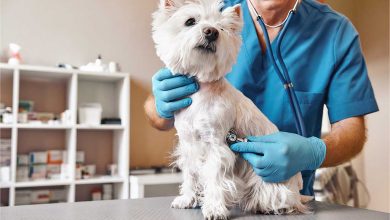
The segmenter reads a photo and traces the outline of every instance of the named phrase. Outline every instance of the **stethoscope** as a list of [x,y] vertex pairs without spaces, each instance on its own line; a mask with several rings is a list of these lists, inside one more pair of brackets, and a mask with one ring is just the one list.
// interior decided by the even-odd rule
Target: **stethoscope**
[[[307,137],[306,127],[305,126],[301,110],[298,102],[293,83],[291,81],[288,71],[281,54],[281,43],[285,35],[288,26],[297,9],[298,4],[300,0],[297,0],[293,8],[289,11],[287,16],[285,20],[281,23],[277,25],[272,26],[265,23],[263,18],[259,14],[250,0],[248,0],[257,16],[257,20],[263,31],[266,44],[267,51],[270,57],[271,62],[279,78],[282,83],[290,104],[294,118],[298,134],[302,136]],[[271,45],[267,29],[267,27],[274,28],[282,27],[278,37],[276,39],[276,56],[279,61],[280,69],[276,62],[274,52]],[[226,137],[226,142],[230,145],[239,142],[248,141],[244,138],[238,138],[238,134],[232,128],[228,133]]]

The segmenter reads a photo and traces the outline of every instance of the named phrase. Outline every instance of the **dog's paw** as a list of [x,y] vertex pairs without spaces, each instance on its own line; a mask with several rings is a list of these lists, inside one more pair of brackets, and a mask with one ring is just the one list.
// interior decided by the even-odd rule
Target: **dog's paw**
[[176,197],[172,203],[171,202],[171,206],[172,208],[181,209],[195,208],[197,206],[197,202],[195,197],[185,196],[186,195],[182,195],[177,197]]
[[205,219],[208,220],[225,220],[229,219],[229,212],[227,208],[222,206],[218,207],[209,207],[203,206],[202,208],[202,212]]
[[205,220],[227,220],[230,218],[227,216],[219,215],[221,216],[205,216]]

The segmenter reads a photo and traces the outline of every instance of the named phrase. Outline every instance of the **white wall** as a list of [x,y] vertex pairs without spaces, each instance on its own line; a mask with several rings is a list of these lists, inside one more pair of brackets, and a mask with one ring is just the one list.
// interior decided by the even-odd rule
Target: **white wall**
[[371,201],[368,208],[383,211],[390,212],[390,163],[389,165],[390,157],[390,132],[389,127],[390,123],[389,112],[389,96],[390,92],[389,85],[389,58],[389,0],[377,0],[373,1],[365,0],[328,0],[327,3],[340,12],[346,15],[353,23],[359,32],[364,53],[367,62],[369,74],[373,86],[380,110],[378,113],[371,114],[367,118],[368,136],[368,140],[363,152],[354,162],[360,176],[366,184],[371,195]]
[[119,62],[125,71],[134,73],[134,78],[143,82],[146,86],[149,82],[151,74],[161,65],[155,54],[150,35],[150,15],[157,5],[157,1],[101,0],[85,0],[81,1],[75,0],[1,0],[2,9],[1,14],[1,25],[3,30],[1,43],[4,48],[10,42],[16,42],[23,46],[22,55],[26,63],[45,65],[54,65],[60,61],[76,65],[80,65],[92,60],[100,53],[106,61],[113,60]]

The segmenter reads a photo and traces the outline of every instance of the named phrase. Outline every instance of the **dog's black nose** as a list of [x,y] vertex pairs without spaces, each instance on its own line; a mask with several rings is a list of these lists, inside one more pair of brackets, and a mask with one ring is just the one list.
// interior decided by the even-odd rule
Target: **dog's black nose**
[[210,27],[203,29],[204,35],[205,33],[205,38],[210,42],[216,41],[218,39],[219,33],[217,29]]

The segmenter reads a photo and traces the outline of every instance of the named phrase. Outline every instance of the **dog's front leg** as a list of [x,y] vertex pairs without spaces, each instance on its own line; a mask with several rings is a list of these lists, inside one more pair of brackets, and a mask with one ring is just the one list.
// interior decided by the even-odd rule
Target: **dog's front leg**
[[204,184],[204,197],[202,211],[205,219],[227,219],[229,212],[228,207],[230,207],[235,196],[236,188],[233,178],[233,171],[235,156],[228,148],[225,144],[221,144],[217,145],[211,145],[209,154],[202,168],[201,173]]
[[177,196],[174,200],[171,205],[172,208],[184,209],[191,208],[195,208],[197,205],[197,201],[195,187],[195,183],[196,181],[194,175],[191,174],[188,168],[183,167],[182,169],[183,181],[182,185],[180,187],[180,196]]
[[172,208],[184,209],[189,208],[195,208],[197,205],[197,199],[196,195],[197,185],[197,177],[196,171],[193,164],[194,160],[191,156],[191,144],[187,143],[183,144],[183,141],[178,147],[175,153],[177,156],[176,165],[182,170],[183,182],[180,187],[180,196],[175,198],[171,205]]

